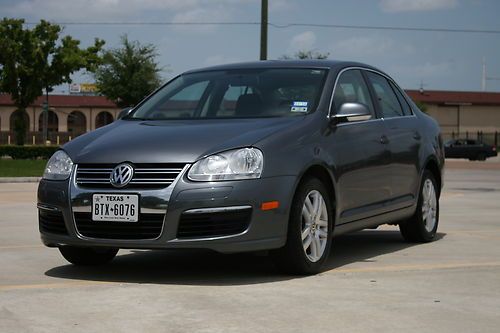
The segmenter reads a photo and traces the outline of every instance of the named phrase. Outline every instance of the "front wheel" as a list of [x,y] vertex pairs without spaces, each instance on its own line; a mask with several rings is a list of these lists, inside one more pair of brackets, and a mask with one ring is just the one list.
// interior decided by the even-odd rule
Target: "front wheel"
[[439,205],[437,184],[433,175],[430,171],[426,170],[423,175],[416,211],[413,217],[400,223],[399,225],[400,231],[405,240],[412,242],[429,242],[434,240],[437,231],[439,219]]
[[66,246],[62,246],[58,248],[60,252],[65,259],[71,263],[78,266],[86,266],[101,265],[110,262],[116,255],[119,249],[111,248],[100,248],[80,247]]
[[325,186],[319,179],[313,178],[309,178],[302,182],[297,191],[292,202],[286,245],[282,248],[273,251],[271,254],[275,263],[279,268],[287,273],[296,274],[315,274],[319,272],[322,266],[327,259],[330,251],[332,239],[331,235],[333,223],[332,212],[332,206],[330,196]]

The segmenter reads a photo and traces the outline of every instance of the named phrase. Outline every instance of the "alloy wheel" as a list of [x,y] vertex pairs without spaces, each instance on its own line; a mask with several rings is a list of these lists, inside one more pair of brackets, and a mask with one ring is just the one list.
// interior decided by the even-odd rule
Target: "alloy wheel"
[[317,262],[324,254],[328,239],[328,210],[324,199],[320,192],[316,190],[312,190],[306,195],[302,210],[302,232],[301,232],[303,248],[307,258],[312,262]]
[[423,186],[422,191],[422,219],[424,223],[425,228],[428,232],[432,232],[436,224],[437,200],[436,193],[433,182],[429,179],[426,179]]

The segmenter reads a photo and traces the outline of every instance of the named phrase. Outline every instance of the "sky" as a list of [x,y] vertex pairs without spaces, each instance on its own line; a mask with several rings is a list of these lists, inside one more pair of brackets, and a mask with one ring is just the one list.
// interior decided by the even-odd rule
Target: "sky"
[[[28,22],[38,22],[41,18],[64,25],[63,33],[81,40],[84,47],[92,44],[95,37],[105,39],[107,48],[118,48],[121,35],[127,34],[129,39],[156,45],[159,55],[157,60],[163,68],[162,77],[166,80],[186,70],[225,63],[259,60],[260,25],[220,25],[200,26],[178,25],[102,25],[92,24],[76,25],[63,23],[128,22],[182,22],[260,22],[260,0],[4,0],[0,0],[0,17],[24,18]],[[462,33],[380,30],[303,26],[278,27],[269,26],[268,58],[273,59],[302,50],[313,50],[329,54],[330,59],[359,61],[375,66],[388,73],[405,89],[419,89],[421,85],[428,90],[456,90],[481,91],[483,57],[487,67],[487,76],[493,79],[487,81],[487,90],[500,92],[500,33]],[[269,0],[269,23],[282,26],[294,23],[432,28],[500,31],[500,0],[352,0],[348,1],[322,0]],[[91,76],[78,73],[73,78],[78,83],[93,81]],[[61,86],[56,91],[67,91],[67,86]]]

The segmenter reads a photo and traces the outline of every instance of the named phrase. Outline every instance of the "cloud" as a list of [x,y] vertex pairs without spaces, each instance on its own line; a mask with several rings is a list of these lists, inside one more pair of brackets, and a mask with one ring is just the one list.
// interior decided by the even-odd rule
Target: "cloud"
[[390,12],[392,13],[397,12],[420,11],[430,11],[437,10],[455,8],[458,4],[458,0],[380,0],[379,4],[381,8],[384,12]]
[[269,2],[269,12],[273,13],[274,12],[281,12],[291,10],[293,10],[297,8],[296,4],[288,0],[272,0],[270,1]]
[[455,62],[451,60],[450,61],[434,62],[427,62],[419,64],[415,64],[402,66],[403,65],[393,66],[389,71],[394,74],[399,76],[412,77],[416,79],[440,78],[449,74],[454,71],[455,67]]
[[403,54],[407,55],[415,52],[415,48],[410,44],[401,44],[390,38],[383,36],[374,35],[370,36],[358,36],[341,40],[333,44],[333,49],[331,53],[335,58],[353,59],[360,60],[370,56],[391,55],[398,55]]
[[316,35],[311,31],[307,31],[293,36],[290,42],[290,49],[294,51],[303,50],[312,50],[316,42]]
[[[139,20],[145,12],[164,13],[169,16],[174,15],[183,15],[187,18],[192,17],[195,19],[201,18],[198,10],[203,10],[212,15],[216,9],[223,12],[230,7],[234,7],[240,4],[248,3],[252,0],[79,0],[75,1],[61,0],[19,0],[12,4],[4,5],[0,4],[0,11],[8,16],[19,17],[28,17],[32,19],[37,19],[41,18],[58,21],[73,21],[77,20],[88,21],[117,21],[133,17]],[[214,20],[213,16],[202,17],[205,21]]]
[[[177,23],[202,22],[208,22],[227,21],[230,16],[231,10],[226,8],[218,7],[212,8],[196,8],[185,11],[179,12],[173,17],[172,22]],[[174,27],[176,30],[197,33],[208,33],[212,32],[217,29],[218,26],[214,25],[179,25]]]
[[204,61],[204,65],[209,66],[213,66],[223,64],[234,63],[242,61],[238,58],[225,56],[226,55],[215,55],[209,57]]

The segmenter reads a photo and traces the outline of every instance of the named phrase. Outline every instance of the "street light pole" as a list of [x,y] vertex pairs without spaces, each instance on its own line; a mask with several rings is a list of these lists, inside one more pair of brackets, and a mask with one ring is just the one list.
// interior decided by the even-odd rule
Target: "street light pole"
[[48,89],[46,89],[46,96],[45,100],[42,104],[43,111],[43,144],[47,144],[46,143],[48,139]]
[[262,0],[261,3],[261,25],[260,46],[260,60],[267,60],[267,50],[268,28],[268,0]]

